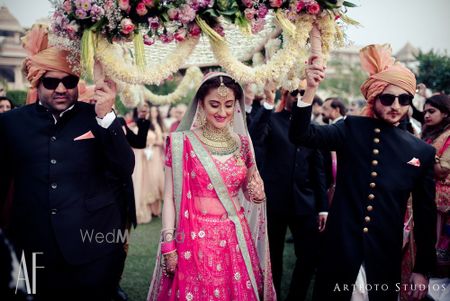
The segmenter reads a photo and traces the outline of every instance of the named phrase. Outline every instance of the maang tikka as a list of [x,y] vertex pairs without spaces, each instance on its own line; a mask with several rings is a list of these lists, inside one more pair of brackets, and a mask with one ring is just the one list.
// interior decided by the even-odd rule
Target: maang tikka
[[217,92],[219,97],[223,100],[227,100],[229,93],[229,88],[225,86],[225,84],[223,82],[223,78],[224,77],[220,76],[220,86],[218,88]]

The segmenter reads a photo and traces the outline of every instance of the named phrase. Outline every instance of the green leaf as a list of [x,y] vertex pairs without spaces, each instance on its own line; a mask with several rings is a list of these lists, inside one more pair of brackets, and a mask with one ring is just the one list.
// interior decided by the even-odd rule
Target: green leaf
[[227,16],[231,16],[236,14],[239,10],[237,9],[230,9],[228,10],[221,10],[218,12],[222,15]]
[[164,21],[162,22],[166,22],[170,21],[169,17],[167,13],[162,13],[160,16],[160,18]]
[[211,8],[210,8],[206,10],[202,13],[207,14],[213,17],[220,17],[220,13],[218,13],[215,9]]
[[353,3],[346,1],[344,1],[343,4],[344,6],[349,7],[357,7],[357,5]]

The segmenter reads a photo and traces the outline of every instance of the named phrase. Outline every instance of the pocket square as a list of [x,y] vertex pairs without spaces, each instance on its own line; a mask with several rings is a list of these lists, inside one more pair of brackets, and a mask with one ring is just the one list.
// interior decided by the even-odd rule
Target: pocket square
[[95,137],[92,132],[92,131],[89,130],[89,131],[75,138],[74,137],[74,141],[89,139],[91,139],[95,138]]
[[406,163],[408,164],[416,167],[420,167],[420,160],[417,158],[413,157],[409,162]]

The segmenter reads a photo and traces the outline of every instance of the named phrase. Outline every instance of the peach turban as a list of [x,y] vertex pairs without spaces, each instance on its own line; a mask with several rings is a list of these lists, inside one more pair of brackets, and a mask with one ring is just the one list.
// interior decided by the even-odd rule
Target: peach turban
[[60,71],[77,76],[80,76],[72,70],[67,60],[68,52],[54,47],[49,47],[48,38],[48,27],[43,24],[35,24],[22,40],[24,49],[29,53],[23,64],[23,69],[26,77],[31,85],[27,97],[26,104],[33,103],[37,100],[37,86],[41,77],[48,71]]
[[360,60],[363,69],[368,72],[370,76],[361,86],[361,91],[367,102],[367,106],[362,115],[373,116],[373,107],[377,96],[382,93],[387,86],[392,84],[401,88],[408,92],[409,94],[414,95],[416,88],[416,82],[415,75],[407,68],[397,61],[391,56],[392,50],[389,44],[385,44],[381,45],[370,45],[365,47],[360,50]]

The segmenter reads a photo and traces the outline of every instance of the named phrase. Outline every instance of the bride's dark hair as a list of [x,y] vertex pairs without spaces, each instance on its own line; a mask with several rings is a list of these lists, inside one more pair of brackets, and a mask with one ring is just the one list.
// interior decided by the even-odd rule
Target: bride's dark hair
[[236,99],[237,100],[241,99],[243,95],[243,92],[241,86],[235,81],[231,77],[222,75],[223,76],[216,76],[209,79],[203,83],[200,87],[197,92],[196,97],[199,101],[203,101],[207,94],[213,89],[215,89],[219,87],[221,83],[221,78],[220,80],[221,77],[225,86],[233,91]]

